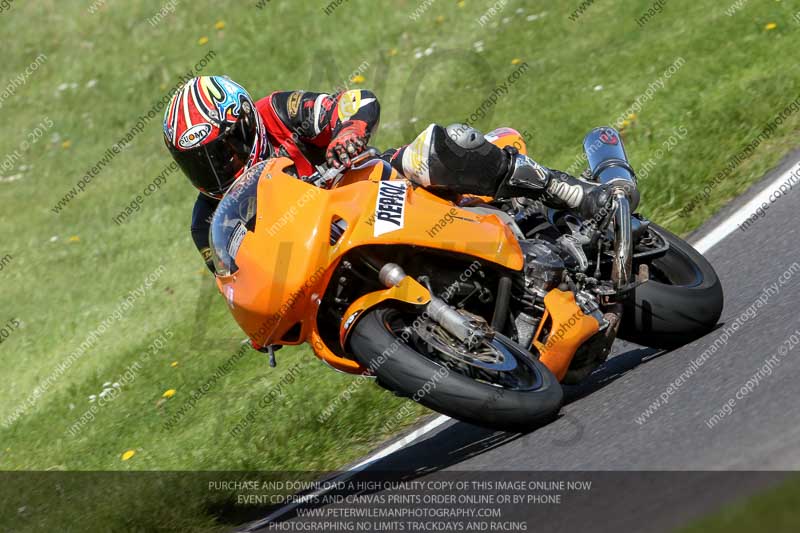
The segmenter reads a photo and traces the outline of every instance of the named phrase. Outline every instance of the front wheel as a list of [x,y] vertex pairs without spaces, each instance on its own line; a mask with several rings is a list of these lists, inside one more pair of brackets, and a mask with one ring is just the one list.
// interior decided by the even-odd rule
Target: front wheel
[[712,331],[717,323],[723,309],[723,293],[720,281],[711,264],[687,242],[656,224],[651,223],[649,231],[654,233],[650,238],[668,243],[669,248],[664,256],[652,261],[649,266],[650,280],[635,289],[633,297],[625,306],[619,337],[645,346],[668,349],[686,344]]
[[371,368],[385,387],[409,397],[431,409],[463,421],[490,428],[511,431],[522,431],[543,423],[555,416],[561,406],[563,395],[560,384],[545,366],[509,339],[499,334],[470,350],[444,332],[437,324],[415,313],[408,313],[392,308],[380,308],[369,312],[357,323],[350,339],[350,345],[360,363]]

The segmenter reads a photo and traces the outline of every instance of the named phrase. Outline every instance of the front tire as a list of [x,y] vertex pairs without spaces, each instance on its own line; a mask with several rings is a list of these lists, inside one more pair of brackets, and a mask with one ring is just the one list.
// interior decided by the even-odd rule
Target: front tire
[[389,389],[409,397],[429,408],[457,419],[484,427],[509,431],[524,431],[548,421],[556,415],[562,403],[563,393],[560,384],[546,367],[506,337],[497,334],[493,342],[501,343],[534,378],[524,390],[509,389],[476,380],[423,355],[399,338],[392,325],[400,313],[392,308],[381,308],[369,312],[357,323],[350,339],[350,346],[360,363],[373,369],[380,383]]
[[650,266],[651,280],[635,288],[633,297],[625,305],[619,337],[641,345],[663,349],[671,349],[688,343],[711,332],[717,324],[723,308],[723,292],[721,283],[715,271],[707,259],[684,240],[652,222],[649,226],[670,245],[665,256],[654,260]]

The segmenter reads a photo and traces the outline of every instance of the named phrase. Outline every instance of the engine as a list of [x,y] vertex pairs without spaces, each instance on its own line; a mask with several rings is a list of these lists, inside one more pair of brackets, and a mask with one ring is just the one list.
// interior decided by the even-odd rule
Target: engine
[[549,291],[557,287],[563,281],[566,265],[556,246],[544,240],[535,238],[523,240],[519,243],[523,253],[525,264],[523,276],[516,278],[512,293],[518,304],[514,315],[515,325],[517,330],[519,343],[524,346],[529,346],[544,311],[543,298]]

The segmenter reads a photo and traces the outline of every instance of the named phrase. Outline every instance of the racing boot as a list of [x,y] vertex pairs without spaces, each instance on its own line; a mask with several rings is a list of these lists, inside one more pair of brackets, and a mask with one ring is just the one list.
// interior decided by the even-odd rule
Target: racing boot
[[609,202],[608,187],[576,178],[564,172],[544,167],[526,155],[520,154],[513,148],[506,148],[502,150],[508,154],[509,162],[505,175],[501,178],[497,190],[494,195],[497,198],[528,197],[541,200],[546,206],[558,209],[573,209],[586,218],[593,218]]
[[495,176],[503,176],[508,172],[509,158],[503,151],[487,141],[481,132],[463,124],[454,124],[444,128],[436,124],[431,124],[410,144],[389,155],[391,164],[404,176],[427,189],[451,193],[489,196],[497,190]]
[[444,128],[432,123],[409,145],[398,150],[384,155],[400,173],[425,188],[459,194],[490,196],[497,198],[525,197],[542,200],[547,206],[563,209],[575,209],[585,216],[591,217],[604,205],[608,198],[605,187],[580,180],[565,173],[547,169],[512,147],[501,149],[488,141],[481,132],[465,124],[454,124]]

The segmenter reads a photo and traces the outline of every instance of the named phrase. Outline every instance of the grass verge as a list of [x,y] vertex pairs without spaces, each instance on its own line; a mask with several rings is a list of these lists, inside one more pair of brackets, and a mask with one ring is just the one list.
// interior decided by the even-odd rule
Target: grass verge
[[[426,411],[415,405],[395,429],[382,426],[406,403],[374,386],[351,387],[353,379],[328,370],[304,348],[279,351],[279,368],[272,371],[255,351],[238,357],[242,336],[189,239],[188,225],[194,194],[187,182],[175,172],[120,225],[113,221],[171,163],[162,145],[160,117],[147,115],[186,72],[227,73],[257,96],[281,89],[327,90],[347,84],[373,88],[383,102],[382,128],[374,142],[382,148],[407,142],[428,123],[466,121],[485,130],[507,124],[527,133],[531,153],[545,165],[569,169],[580,154],[580,140],[592,126],[619,123],[634,166],[648,169],[642,176],[642,212],[675,231],[688,232],[747,187],[795,146],[800,117],[793,112],[719,183],[713,179],[800,95],[800,77],[791,51],[800,29],[786,3],[750,3],[734,16],[699,2],[675,0],[643,27],[637,22],[651,2],[596,1],[576,21],[569,18],[577,6],[511,0],[487,19],[488,2],[374,2],[350,0],[326,15],[327,2],[256,2],[220,14],[218,2],[105,1],[70,3],[42,0],[34,5],[16,2],[0,14],[0,28],[9,38],[0,90],[5,134],[0,140],[0,200],[6,208],[0,230],[2,324],[15,326],[0,346],[4,382],[0,395],[0,445],[0,469],[94,471],[331,470],[353,460]],[[111,529],[121,515],[189,527],[213,527],[216,514],[201,494],[187,494],[183,506],[155,491],[137,490],[134,498],[101,508],[89,498],[64,508]],[[39,527],[60,500],[34,498],[7,510],[23,530]],[[89,171],[96,175],[56,213],[53,209]],[[141,288],[149,274],[164,269],[128,308],[122,302]],[[132,140],[111,157],[111,145],[135,130]],[[319,414],[336,401],[334,414],[321,423]],[[255,414],[243,430],[231,433],[251,413]],[[698,195],[703,199],[687,211],[687,203]]]

